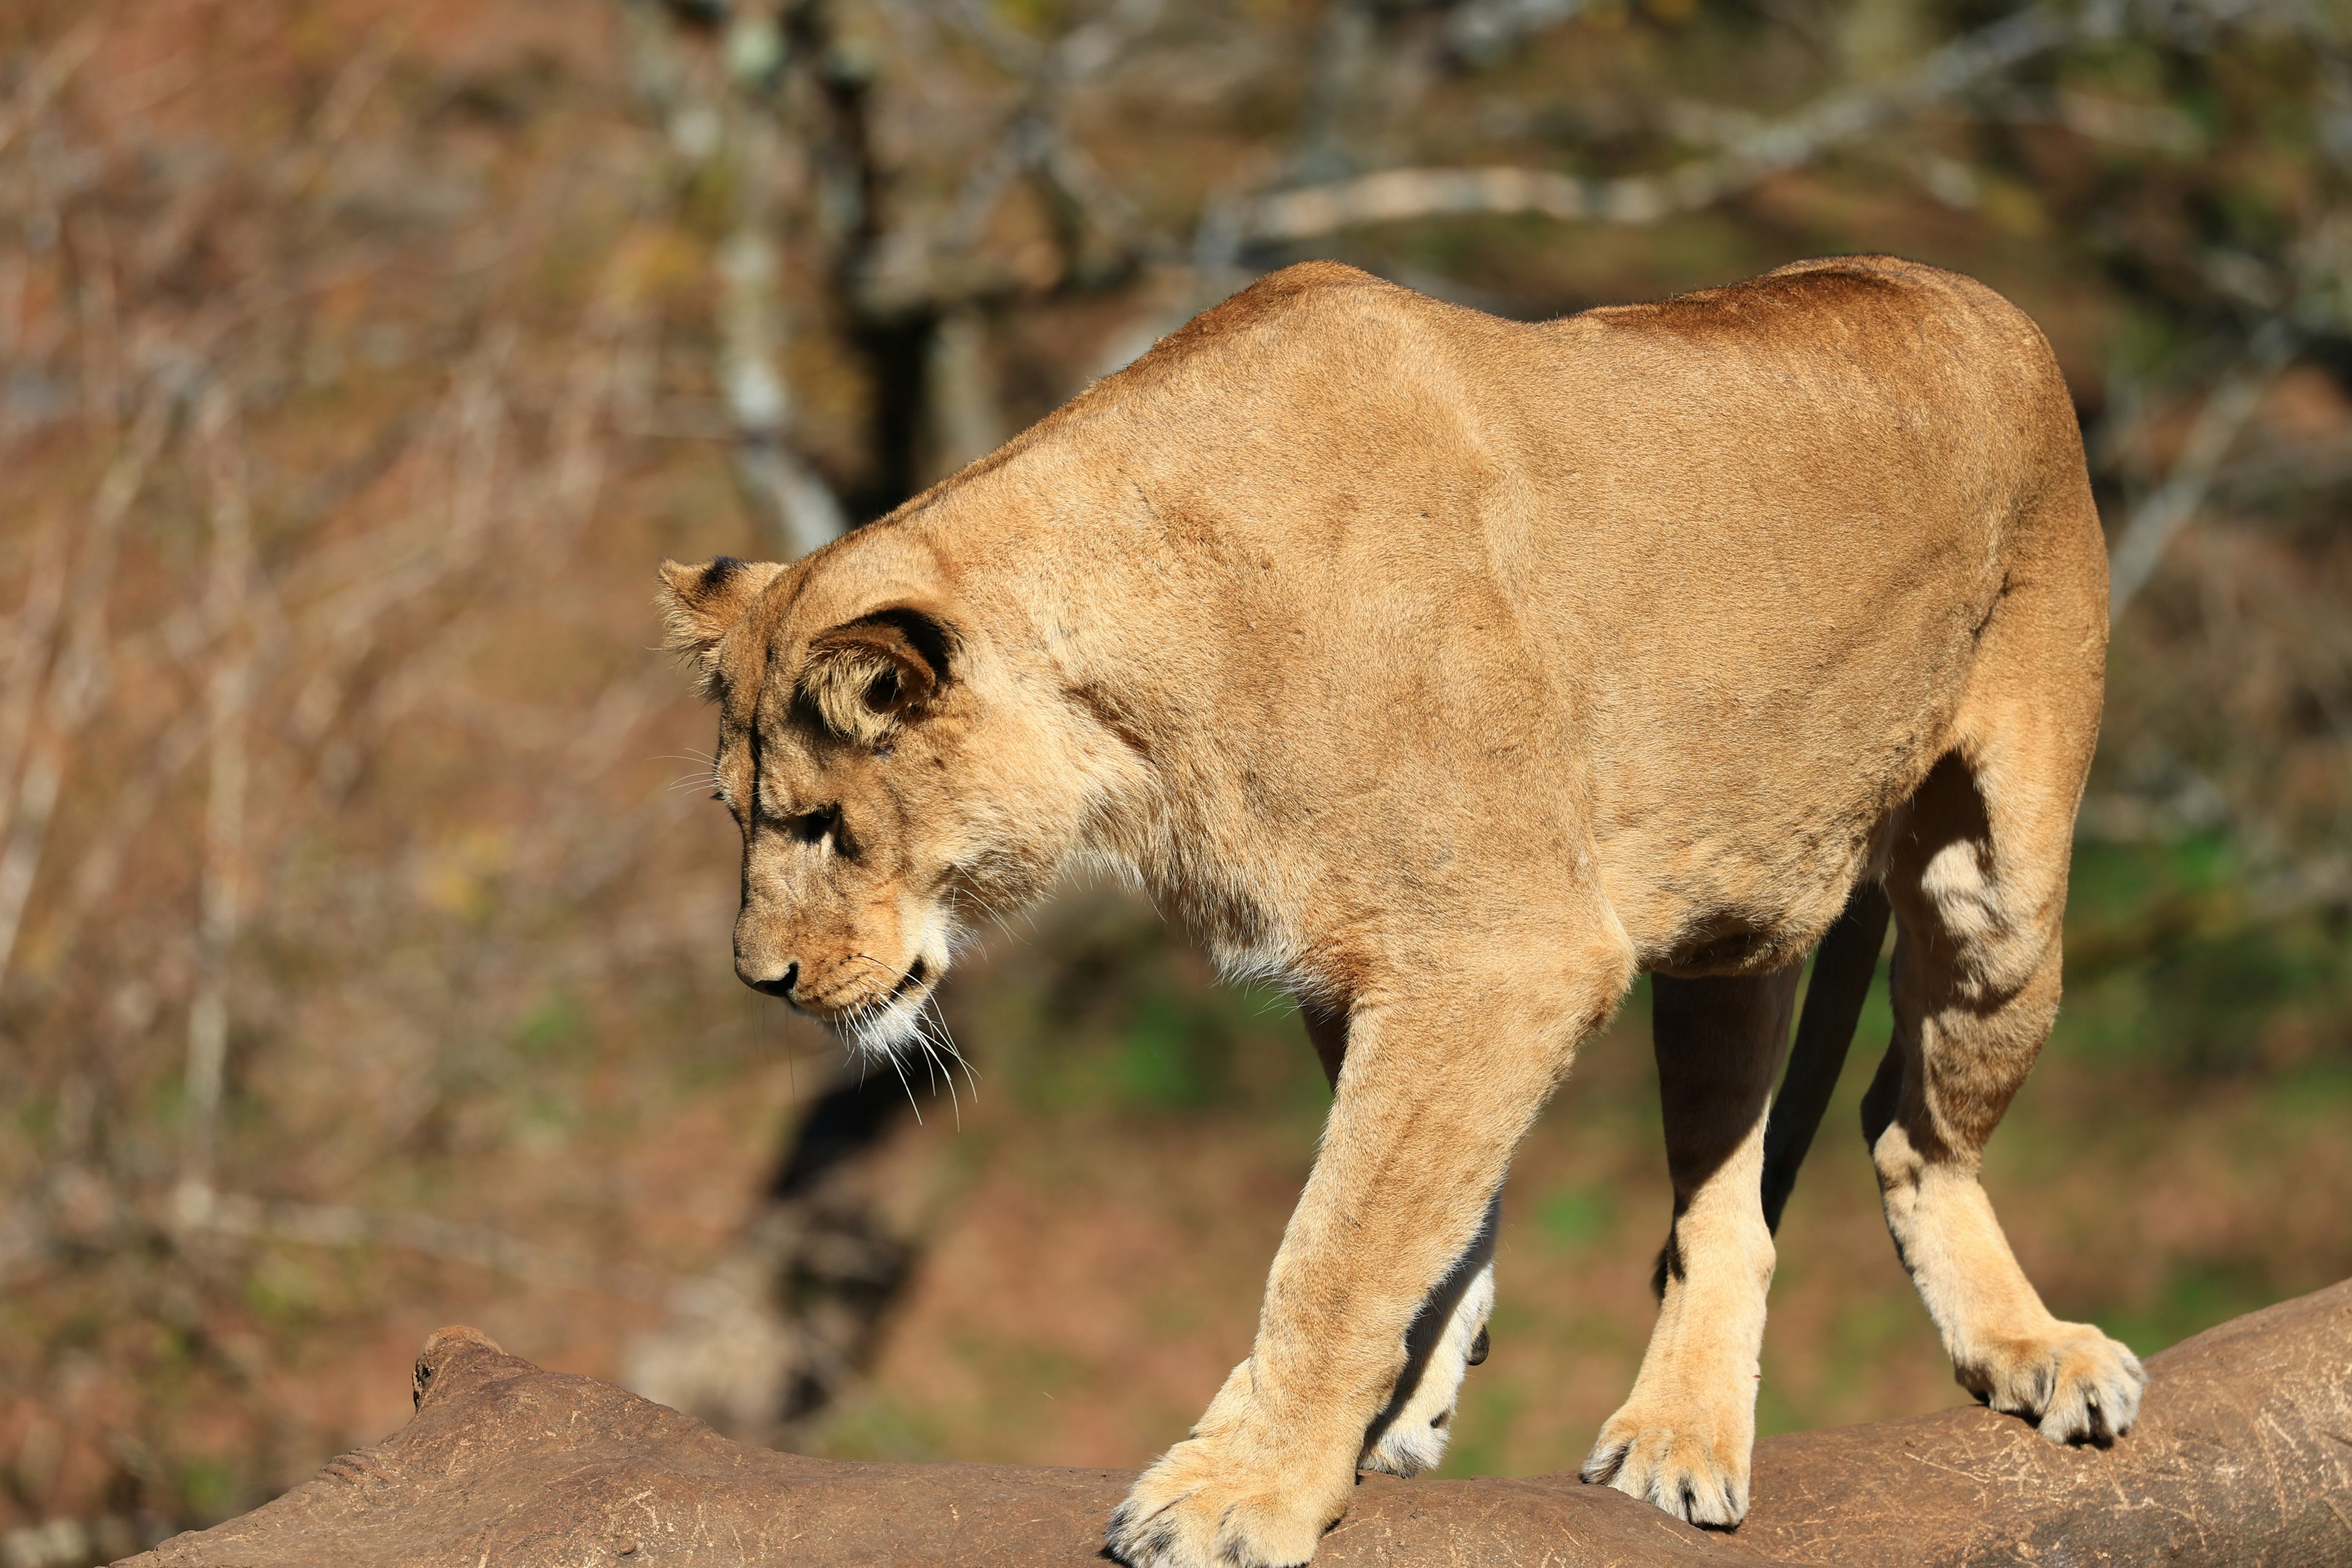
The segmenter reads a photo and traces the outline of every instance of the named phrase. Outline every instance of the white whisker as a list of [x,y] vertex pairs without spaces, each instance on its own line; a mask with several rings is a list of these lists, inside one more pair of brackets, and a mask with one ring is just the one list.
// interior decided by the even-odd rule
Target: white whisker
[[922,1118],[898,1054],[889,1049],[887,1044],[882,1047],[886,1057],[899,1078],[909,1104],[919,1126],[922,1124]]
[[974,1069],[955,1043],[935,993],[925,998],[923,1007],[936,1023],[938,1041],[951,1061],[963,1069],[968,1086],[971,1089],[977,1104],[979,1093]]
[[969,897],[971,900],[992,922],[1011,940],[1017,942],[1022,940],[1001,913],[989,901],[975,891],[967,888],[956,890],[962,896]]

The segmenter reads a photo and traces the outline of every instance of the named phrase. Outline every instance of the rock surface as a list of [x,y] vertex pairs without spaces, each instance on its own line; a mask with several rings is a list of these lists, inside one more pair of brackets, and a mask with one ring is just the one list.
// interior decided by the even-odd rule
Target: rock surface
[[[1751,1516],[1736,1533],[1706,1533],[1574,1476],[1402,1482],[1366,1476],[1349,1515],[1323,1540],[1317,1568],[1367,1564],[1626,1565],[1814,1563],[1859,1568],[2001,1563],[2352,1564],[2352,1281],[2236,1320],[2155,1357],[2141,1426],[2108,1451],[2054,1447],[2021,1421],[1976,1408],[1764,1440],[1757,1449]],[[415,1418],[382,1445],[332,1460],[318,1477],[251,1513],[129,1560],[139,1568],[271,1568],[301,1563],[358,1568],[586,1568],[587,1564],[899,1564],[964,1568],[1099,1568],[1103,1520],[1133,1478],[1120,1471],[833,1462],[739,1446],[693,1419],[595,1380],[543,1372],[467,1328],[436,1333],[417,1360]]]

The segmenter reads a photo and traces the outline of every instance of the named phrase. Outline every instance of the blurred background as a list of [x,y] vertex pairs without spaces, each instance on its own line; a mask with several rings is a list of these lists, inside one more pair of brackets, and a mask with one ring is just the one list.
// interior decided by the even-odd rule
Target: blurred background
[[[1801,256],[1882,248],[1972,272],[2025,306],[2054,341],[2083,419],[2116,573],[2110,707],[2075,859],[2065,1016],[1990,1156],[1989,1184],[2050,1304],[2148,1350],[2352,1271],[2352,60],[2333,0],[15,0],[0,11],[0,1564],[78,1565],[253,1506],[405,1419],[409,1358],[436,1325],[467,1321],[543,1365],[623,1381],[750,1438],[837,1456],[1137,1466],[1179,1435],[1249,1342],[1258,1291],[1328,1100],[1286,1002],[1230,987],[1132,899],[1086,887],[990,938],[945,997],[971,1078],[845,1076],[840,1047],[731,975],[735,830],[695,782],[713,723],[654,644],[656,559],[796,554],[954,470],[1263,270],[1332,256],[1446,299],[1523,319],[1737,279]],[[1669,1209],[1640,994],[1547,1113],[1507,1194],[1493,1359],[1470,1377],[1449,1474],[1570,1468],[1630,1384],[1653,1311],[1645,1281]],[[1878,1001],[1786,1221],[1760,1397],[1766,1432],[1925,1410],[1962,1398],[1886,1242],[1852,1109],[1888,1027]]]

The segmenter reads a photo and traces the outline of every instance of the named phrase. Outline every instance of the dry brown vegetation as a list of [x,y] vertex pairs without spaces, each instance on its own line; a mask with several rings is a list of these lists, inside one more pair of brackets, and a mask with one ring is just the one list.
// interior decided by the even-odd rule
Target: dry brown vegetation
[[[1907,0],[809,0],[761,5],[24,0],[0,12],[0,1532],[8,1564],[75,1563],[250,1505],[404,1418],[405,1360],[434,1325],[467,1319],[541,1364],[659,1384],[734,1426],[831,1453],[1135,1465],[1176,1436],[1234,1358],[1321,1113],[1320,1079],[1278,999],[1225,990],[1142,909],[1091,889],[999,936],[947,1000],[979,1085],[841,1085],[835,1045],[737,985],[726,963],[733,834],[697,785],[709,722],[652,645],[653,561],[797,550],[956,467],[1261,269],[1325,254],[1484,308],[1532,316],[1740,277],[1803,254],[1889,248],[1984,276],[2050,331],[2084,415],[2122,590],[2105,742],[2078,855],[2067,1017],[1991,1157],[1995,1195],[2052,1303],[2151,1349],[2238,1310],[2352,1273],[2352,542],[2339,521],[2352,475],[2352,69],[2336,10],[2279,0],[1987,7]],[[1469,1383],[1451,1473],[1559,1468],[1579,1456],[1638,1361],[1664,1188],[1640,1004],[1588,1056],[1528,1151],[1507,1203],[1495,1359]],[[1786,1223],[1762,1406],[1767,1430],[1888,1415],[1958,1398],[1883,1237],[1846,1091]],[[778,1171],[791,1131],[821,1099],[849,1117],[851,1158]]]

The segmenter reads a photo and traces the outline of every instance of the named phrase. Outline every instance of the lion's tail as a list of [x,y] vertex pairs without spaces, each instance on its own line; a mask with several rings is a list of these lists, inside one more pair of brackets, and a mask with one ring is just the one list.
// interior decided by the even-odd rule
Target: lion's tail
[[1875,969],[1890,916],[1890,906],[1879,883],[1867,879],[1856,885],[1843,911],[1821,942],[1790,1056],[1768,1120],[1761,1185],[1764,1217],[1774,1232],[1841,1073]]

